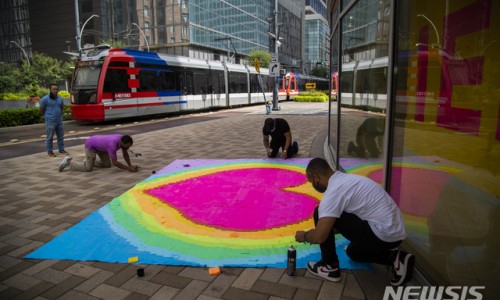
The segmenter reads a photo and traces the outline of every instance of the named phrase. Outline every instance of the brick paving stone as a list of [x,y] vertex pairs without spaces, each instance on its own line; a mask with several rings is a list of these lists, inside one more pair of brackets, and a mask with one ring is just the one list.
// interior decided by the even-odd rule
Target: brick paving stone
[[208,274],[208,269],[204,268],[186,267],[177,275],[189,278],[208,282],[213,281],[215,277]]
[[70,291],[58,298],[58,300],[99,300],[99,298],[88,295],[84,293],[79,292],[75,290],[72,290]]
[[191,279],[185,277],[175,276],[175,274],[169,273],[165,271],[160,272],[151,278],[151,281],[159,284],[179,289],[183,289],[184,288],[190,283]]
[[37,226],[37,228],[32,229],[20,235],[21,237],[30,238],[34,235],[38,234],[42,232],[44,232],[46,235],[46,230],[47,230],[51,227],[44,225],[42,226]]
[[327,281],[325,280],[320,290],[318,295],[317,300],[341,300],[345,282],[345,278],[343,277],[341,281],[336,283],[334,282]]
[[283,275],[285,270],[281,268],[267,268],[260,277],[259,279],[261,280],[273,282],[277,283]]
[[59,261],[55,264],[50,267],[57,270],[64,270],[68,268],[70,266],[76,263],[74,262],[76,261],[66,260],[63,260]]
[[145,300],[151,298],[147,296],[141,294],[135,293],[132,292],[132,293],[128,295],[125,299],[126,300]]
[[252,291],[251,291],[230,287],[222,297],[222,299],[233,300],[265,300],[269,299],[267,295]]
[[87,278],[89,278],[100,271],[98,268],[94,268],[94,267],[79,263],[75,263],[66,269],[64,271],[70,274],[71,274]]
[[162,272],[165,268],[165,266],[161,265],[152,265],[146,266],[145,264],[144,269],[144,277],[141,279],[145,280],[149,280],[148,281],[153,277],[157,275],[158,273]]
[[312,278],[308,278],[301,276],[291,276],[285,275],[287,276],[282,276],[282,277],[278,283],[283,284],[299,288],[306,289],[319,290],[322,284],[323,280],[319,279]]
[[17,246],[9,244],[6,245],[0,248],[0,255],[2,255],[6,253],[10,252],[17,248]]
[[16,236],[18,237],[13,237],[7,240],[4,241],[7,243],[12,244],[18,246],[23,246],[28,244],[33,241],[31,239],[27,239],[20,236]]
[[169,300],[174,298],[175,296],[179,291],[179,289],[172,287],[166,286],[164,286],[154,294],[150,299],[155,300]]
[[246,268],[232,285],[232,287],[246,290],[250,290],[259,277],[263,272],[263,269]]
[[152,295],[161,288],[161,285],[144,280],[136,278],[130,278],[129,280],[120,286],[121,288],[134,292],[148,296]]
[[217,300],[222,298],[216,298],[205,295],[204,296],[203,294],[199,296],[195,299],[198,300]]
[[7,269],[12,267],[22,262],[22,260],[20,259],[5,255],[4,255],[0,257],[0,265],[2,268]]
[[178,274],[186,267],[180,266],[168,266],[163,270],[166,272],[173,274]]
[[196,280],[192,280],[184,289],[179,292],[175,298],[177,300],[181,300],[196,299],[197,295],[198,297],[208,285],[209,283],[204,281]]
[[44,292],[45,291],[53,287],[54,285],[55,284],[44,282],[40,282],[40,283],[23,292],[18,294],[14,297],[11,299],[32,299],[38,296]]
[[95,288],[101,284],[107,279],[114,275],[113,274],[113,273],[109,271],[101,270],[99,272],[88,279],[81,284],[76,287],[75,286],[75,290],[80,292],[87,293]]
[[37,233],[35,234],[30,236],[30,240],[31,239],[35,241],[38,241],[46,243],[52,240],[55,236],[49,234],[41,233]]
[[42,297],[47,297],[45,298],[53,299],[58,297],[66,293],[83,282],[85,278],[77,276],[72,276],[57,285],[41,294]]
[[[241,274],[245,269],[246,268],[236,267],[221,267],[221,273],[228,275],[240,276]],[[254,269],[258,269],[262,270],[265,268],[251,268]]]
[[105,299],[116,300],[121,299],[125,299],[132,292],[105,284],[101,284],[96,288],[89,293],[91,295],[98,298]]
[[132,277],[136,275],[137,269],[137,267],[133,266],[127,266],[127,267],[118,273],[109,278],[105,281],[106,284],[118,287],[124,283]]
[[26,275],[32,276],[45,269],[57,264],[58,261],[54,260],[44,260],[37,263],[31,267],[23,271],[22,273]]
[[34,277],[43,280],[56,284],[58,284],[67,279],[72,276],[71,275],[62,271],[56,270],[49,268],[47,268],[34,275]]
[[220,298],[231,285],[237,278],[237,277],[233,275],[221,274],[216,276],[216,278],[208,287],[203,293],[203,295],[209,296],[211,297]]
[[345,298],[363,300],[365,299],[365,296],[360,287],[354,275],[350,274],[347,277],[346,282],[343,293],[343,298]]
[[21,273],[18,273],[7,279],[3,281],[3,284],[8,285],[8,286],[22,290],[26,290],[31,288],[31,287],[35,286],[41,282],[43,282],[41,280],[25,275]]
[[92,265],[93,267],[108,271],[115,273],[117,273],[121,271],[127,267],[129,265],[125,264],[116,264],[100,262],[94,262]]
[[23,292],[22,290],[10,287],[6,289],[1,291],[0,294],[1,299],[10,299]]
[[0,281],[2,281],[8,278],[10,278],[21,272],[26,269],[29,268],[34,265],[34,263],[26,261],[22,261],[22,262],[0,273]]
[[258,280],[252,288],[252,291],[254,291],[265,294],[284,298],[288,299],[292,299],[293,295],[295,294],[296,288],[282,284],[270,282],[268,281]]
[[303,300],[316,299],[318,295],[319,291],[318,290],[306,289],[298,288],[293,298],[293,300]]

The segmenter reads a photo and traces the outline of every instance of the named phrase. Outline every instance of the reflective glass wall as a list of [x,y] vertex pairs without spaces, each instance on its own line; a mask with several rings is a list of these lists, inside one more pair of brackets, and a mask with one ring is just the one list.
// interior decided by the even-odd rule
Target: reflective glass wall
[[498,229],[500,224],[500,80],[500,24],[499,20],[500,2],[491,0],[419,1],[401,1],[397,8],[396,38],[394,90],[394,149],[391,172],[390,192],[404,213],[409,234],[406,246],[417,255],[417,259],[424,272],[439,284],[466,285],[485,285],[490,299],[500,294],[500,260],[498,255],[500,248],[500,237]]
[[332,62],[335,47],[339,53],[336,65],[332,64],[332,72],[337,71],[339,80],[338,101],[331,103],[332,110],[339,113],[331,115],[329,142],[340,169],[366,176],[378,182],[387,189],[404,214],[408,237],[402,247],[416,255],[418,271],[433,285],[485,285],[484,299],[496,299],[500,293],[500,260],[498,255],[500,248],[500,141],[500,30],[500,0],[402,0],[398,1],[338,0],[330,9],[332,31],[337,27],[332,40]]

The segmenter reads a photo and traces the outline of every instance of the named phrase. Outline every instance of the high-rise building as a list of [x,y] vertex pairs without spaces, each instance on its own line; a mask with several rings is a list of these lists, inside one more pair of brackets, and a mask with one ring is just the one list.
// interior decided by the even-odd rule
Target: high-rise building
[[[304,49],[304,15],[305,0],[233,0],[229,1],[213,0],[99,0],[77,0],[73,1],[57,0],[50,1],[18,0],[5,0],[0,7],[3,16],[12,10],[17,12],[1,19],[5,33],[0,38],[4,40],[17,39],[20,45],[30,51],[41,52],[62,60],[68,59],[66,52],[76,52],[80,47],[108,43],[114,46],[145,50],[204,59],[228,60],[238,62],[253,50],[263,50],[275,53],[276,32],[278,36],[279,61],[288,69],[302,68]],[[0,47],[3,61],[21,61],[21,52],[12,45],[6,48],[4,42]],[[3,59],[9,55],[10,59]]]
[[5,63],[10,63],[26,59],[24,52],[28,56],[30,56],[31,50],[31,36],[29,22],[28,0],[11,0],[9,1],[0,1],[0,62]]
[[305,40],[304,67],[306,72],[311,72],[311,70],[319,66],[328,67],[329,63],[329,57],[330,51],[328,39],[330,30],[329,29],[327,17],[327,0],[306,0],[305,13]]

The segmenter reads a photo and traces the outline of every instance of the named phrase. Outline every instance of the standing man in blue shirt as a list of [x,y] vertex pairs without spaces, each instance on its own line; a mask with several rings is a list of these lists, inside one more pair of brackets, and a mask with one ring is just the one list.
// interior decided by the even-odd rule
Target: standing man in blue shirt
[[54,157],[56,156],[53,151],[53,138],[55,132],[57,136],[57,142],[59,153],[68,155],[69,153],[65,151],[64,146],[64,134],[62,114],[63,114],[63,107],[64,105],[63,100],[58,94],[58,86],[55,84],[51,84],[49,94],[43,97],[40,102],[40,113],[44,116],[45,120],[46,128],[46,148],[47,152],[50,157]]

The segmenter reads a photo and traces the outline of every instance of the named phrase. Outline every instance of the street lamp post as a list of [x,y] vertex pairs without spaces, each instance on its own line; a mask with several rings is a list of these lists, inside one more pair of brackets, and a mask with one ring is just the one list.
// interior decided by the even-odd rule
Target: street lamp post
[[[273,17],[272,17],[274,24],[274,53],[277,60],[279,62],[278,56],[279,44],[279,39],[278,18],[278,0],[275,0],[275,8],[273,12]],[[278,100],[278,82],[279,76],[276,76],[274,80],[273,97],[273,106],[272,110],[280,110]]]
[[430,23],[434,30],[436,36],[437,42],[438,47],[441,48],[440,40],[439,35],[439,34],[435,25],[434,24],[429,18],[422,14],[418,14],[417,17],[422,17],[424,18]]
[[80,52],[82,48],[81,47],[81,40],[83,31],[86,25],[91,19],[95,17],[99,17],[99,15],[94,14],[88,18],[84,23],[80,31],[77,36],[77,43],[78,51]]
[[135,22],[131,24],[135,26],[138,28],[144,39],[147,47],[147,51],[149,52],[149,44],[147,39],[144,33],[140,27],[139,27],[137,23],[136,24]]
[[20,48],[27,60],[28,66],[30,66],[30,61],[28,56],[26,52],[18,43],[14,41],[10,41],[10,43],[12,43],[16,45],[16,46]]

